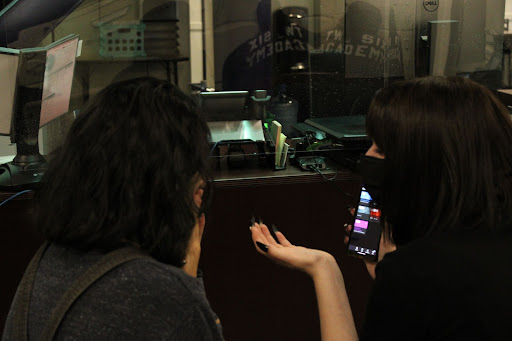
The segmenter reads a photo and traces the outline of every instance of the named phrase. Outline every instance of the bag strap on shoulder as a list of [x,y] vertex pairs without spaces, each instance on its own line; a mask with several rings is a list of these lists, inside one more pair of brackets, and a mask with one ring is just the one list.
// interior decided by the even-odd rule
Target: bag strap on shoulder
[[[133,247],[125,247],[108,253],[77,278],[69,289],[60,298],[55,308],[53,309],[47,324],[41,336],[41,340],[48,341],[52,340],[62,320],[69,309],[76,299],[91,285],[97,280],[110,271],[120,265],[131,260],[139,258],[145,258],[152,259],[149,255],[138,249]],[[16,335],[21,337],[19,340],[27,341],[28,325],[28,315],[30,299],[33,284],[39,263],[42,256],[47,247],[46,242],[38,251],[28,267],[25,275],[20,286],[22,289],[22,300],[16,315],[21,315],[17,321],[15,316]]]
[[30,262],[24,274],[19,286],[18,293],[18,302],[13,319],[13,331],[12,340],[28,341],[28,317],[30,300],[34,279],[41,259],[49,244],[45,241],[40,248],[39,248]]

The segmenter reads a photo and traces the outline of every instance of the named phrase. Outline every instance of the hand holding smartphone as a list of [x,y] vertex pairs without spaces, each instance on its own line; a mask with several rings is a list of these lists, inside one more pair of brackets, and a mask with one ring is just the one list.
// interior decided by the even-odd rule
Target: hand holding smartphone
[[376,262],[378,257],[378,252],[382,229],[380,223],[381,211],[377,204],[373,199],[363,184],[361,190],[358,204],[355,213],[353,226],[350,235],[349,241],[347,245],[347,254],[369,261]]

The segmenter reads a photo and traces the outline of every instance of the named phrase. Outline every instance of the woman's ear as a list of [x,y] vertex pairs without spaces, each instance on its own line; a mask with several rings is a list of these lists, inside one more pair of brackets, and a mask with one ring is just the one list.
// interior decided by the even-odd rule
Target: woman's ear
[[202,199],[204,192],[205,181],[203,179],[199,179],[194,186],[194,192],[193,196],[194,202],[198,208],[200,208],[202,204]]
[[197,188],[194,193],[194,201],[196,205],[198,208],[201,207],[202,203],[202,197],[204,193],[204,189],[202,188]]

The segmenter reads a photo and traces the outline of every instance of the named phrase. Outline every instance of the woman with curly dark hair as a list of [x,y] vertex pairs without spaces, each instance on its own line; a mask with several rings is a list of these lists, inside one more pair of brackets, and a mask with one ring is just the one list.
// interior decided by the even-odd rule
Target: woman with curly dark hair
[[209,146],[209,130],[195,103],[175,86],[167,82],[151,78],[141,78],[112,84],[99,93],[75,121],[62,148],[51,159],[49,168],[37,194],[39,227],[47,242],[36,254],[21,283],[10,311],[4,334],[4,340],[17,339],[19,331],[30,339],[38,339],[54,335],[56,339],[135,339],[222,340],[221,327],[206,298],[201,279],[197,277],[201,238],[205,222],[205,212],[210,192],[208,158]]
[[[372,185],[371,196],[379,198],[382,210],[381,222],[383,228],[377,264],[366,264],[375,281],[366,311],[366,319],[359,336],[361,340],[504,340],[510,338],[509,324],[512,317],[512,251],[512,121],[507,110],[487,88],[468,79],[459,78],[428,77],[394,83],[377,93],[367,114],[367,131],[374,143],[361,160],[363,183]],[[254,224],[251,229],[256,249],[269,258],[305,272],[312,277],[317,295],[321,326],[322,340],[354,340],[358,338],[345,288],[343,276],[334,257],[325,252],[292,245],[281,232],[275,232],[280,243],[276,242],[264,224]]]

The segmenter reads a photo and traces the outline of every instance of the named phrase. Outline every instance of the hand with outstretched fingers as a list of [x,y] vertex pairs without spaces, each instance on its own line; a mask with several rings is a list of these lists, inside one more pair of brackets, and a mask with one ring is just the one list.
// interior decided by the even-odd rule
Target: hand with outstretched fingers
[[305,272],[313,279],[317,300],[320,319],[322,341],[347,340],[357,340],[357,334],[342,274],[334,257],[328,253],[323,251],[294,245],[279,231],[273,229],[276,239],[272,235],[267,226],[261,223],[252,223],[251,228],[252,238],[257,251],[279,264]]
[[303,271],[313,277],[317,266],[320,265],[322,260],[333,258],[329,253],[319,250],[293,245],[288,240],[280,231],[275,230],[274,232],[278,240],[277,242],[271,234],[268,228],[265,224],[254,223],[251,228],[252,238],[258,251],[265,256],[282,265]]

